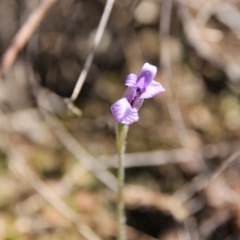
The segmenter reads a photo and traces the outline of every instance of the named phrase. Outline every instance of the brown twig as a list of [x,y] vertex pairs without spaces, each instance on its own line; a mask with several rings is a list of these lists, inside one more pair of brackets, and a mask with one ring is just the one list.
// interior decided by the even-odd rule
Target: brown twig
[[18,54],[26,44],[40,23],[47,12],[51,7],[57,0],[42,0],[40,4],[38,6],[31,14],[28,18],[24,25],[22,26],[16,34],[7,50],[6,51],[3,55],[0,65],[0,78],[2,78],[4,74],[6,74],[11,66],[15,60]]

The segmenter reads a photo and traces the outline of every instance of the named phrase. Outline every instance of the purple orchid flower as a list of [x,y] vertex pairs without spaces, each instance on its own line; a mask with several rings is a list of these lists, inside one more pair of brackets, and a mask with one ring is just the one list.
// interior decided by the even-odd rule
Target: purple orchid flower
[[124,84],[128,87],[123,95],[123,97],[112,105],[111,108],[112,113],[116,122],[128,125],[130,125],[139,120],[138,111],[143,103],[144,99],[150,98],[156,95],[165,91],[161,84],[153,80],[156,75],[157,69],[156,67],[148,63],[145,63],[142,68],[139,76],[132,73],[127,76]]

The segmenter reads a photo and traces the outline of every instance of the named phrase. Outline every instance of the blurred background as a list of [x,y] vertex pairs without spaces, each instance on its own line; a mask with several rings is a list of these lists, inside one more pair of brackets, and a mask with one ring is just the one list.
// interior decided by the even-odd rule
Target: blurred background
[[[177,240],[240,240],[240,176],[239,172],[240,144],[240,0],[116,0],[111,10],[111,0],[0,0],[0,177],[0,239],[10,240],[85,239],[89,240],[116,239],[116,168],[115,123],[110,111],[110,106],[121,97],[125,89],[124,82],[126,74],[139,73],[143,64],[148,62],[158,67],[156,81],[161,82],[166,92],[144,102],[140,112],[140,120],[129,128],[126,153],[126,187],[124,192],[126,207],[128,240]],[[107,12],[103,13],[107,3],[110,15],[106,27],[101,29],[102,39],[96,48],[92,48],[101,17],[108,18]],[[70,100],[78,78],[83,71],[88,74],[75,102]],[[95,56],[88,70],[85,63],[91,54]]]

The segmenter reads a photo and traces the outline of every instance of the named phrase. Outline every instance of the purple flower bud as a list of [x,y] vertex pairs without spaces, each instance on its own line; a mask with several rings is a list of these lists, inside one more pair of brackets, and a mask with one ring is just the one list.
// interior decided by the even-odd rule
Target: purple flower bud
[[124,124],[129,125],[139,120],[138,112],[144,100],[145,99],[150,98],[156,95],[165,91],[161,84],[153,80],[156,75],[157,69],[156,67],[148,63],[145,63],[142,68],[140,75],[138,76],[132,73],[127,76],[125,81],[125,85],[128,86],[122,98],[116,102],[111,106],[111,110],[113,115],[116,122]]

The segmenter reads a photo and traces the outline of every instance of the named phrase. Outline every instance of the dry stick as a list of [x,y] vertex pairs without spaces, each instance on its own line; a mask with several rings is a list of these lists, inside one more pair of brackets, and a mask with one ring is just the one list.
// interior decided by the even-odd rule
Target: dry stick
[[106,169],[103,165],[96,160],[89,154],[87,153],[83,147],[79,144],[75,138],[71,136],[71,135],[57,119],[57,118],[52,115],[45,113],[43,113],[46,120],[46,121],[53,130],[55,134],[62,143],[85,168],[89,171],[93,173],[95,177],[96,177],[110,189],[114,191],[115,192],[117,192],[117,186],[118,186],[116,177],[107,170]]
[[[173,0],[163,0],[161,9],[160,22],[160,27],[159,31],[161,36],[160,47],[160,51],[159,55],[163,73],[168,82],[169,87],[167,93],[168,99],[167,104],[171,120],[178,139],[180,144],[184,147],[188,147],[192,145],[182,116],[178,102],[173,91],[174,87],[172,76],[170,53],[169,43],[170,37],[169,38],[170,30],[171,14],[172,10]],[[186,225],[185,227],[178,231],[178,239],[192,239]]]
[[58,211],[70,222],[75,226],[76,226],[79,232],[85,239],[90,240],[101,240],[89,227],[82,222],[80,222],[78,218],[78,214],[74,211],[58,196],[38,177],[26,163],[22,155],[15,149],[8,149],[6,150],[9,160],[9,164],[12,170],[20,175],[35,191],[51,205]]
[[179,106],[177,101],[174,95],[174,88],[172,78],[171,62],[169,50],[169,37],[170,25],[171,15],[173,0],[164,0],[162,4],[162,9],[160,17],[160,29],[159,29],[161,37],[160,46],[160,60],[162,67],[163,74],[167,80],[169,85],[169,89],[167,89],[168,97],[167,105],[172,122],[179,141],[181,145],[186,147],[190,145],[190,139],[185,126]]
[[[229,156],[232,152],[237,150],[240,146],[240,141],[233,141],[229,142],[222,142],[211,144],[207,144],[201,149],[196,150],[185,148],[174,149],[166,150],[161,150],[148,152],[134,153],[129,153],[124,156],[126,160],[125,165],[126,168],[135,167],[158,166],[168,164],[174,164],[191,162],[196,161],[200,161],[203,159],[209,160],[214,158],[219,157],[223,158]],[[116,168],[117,155],[111,155],[109,156],[100,156],[99,160],[104,166],[109,167]]]
[[28,18],[24,25],[22,26],[16,34],[11,43],[11,44],[4,54],[1,61],[0,66],[0,77],[1,79],[3,75],[7,73],[9,69],[15,60],[19,52],[20,52],[34,32],[45,15],[50,8],[57,0],[42,0],[40,4],[38,6],[31,14]]
[[212,181],[216,180],[217,176],[218,178],[220,174],[232,163],[236,160],[239,159],[240,155],[240,151],[237,151],[235,152],[227,159],[221,164],[219,168],[216,169],[218,170],[215,170],[211,177],[209,181],[209,185]]
[[[173,0],[163,0],[162,5],[160,19],[160,28],[159,30],[161,35],[160,48],[160,60],[162,67],[163,74],[167,80],[169,85],[168,94],[168,99],[167,104],[171,120],[177,136],[180,143],[183,147],[191,147],[191,140],[188,134],[180,109],[178,102],[173,91],[174,87],[172,76],[170,53],[169,43],[170,37],[169,38],[170,30],[171,12],[172,10]],[[184,239],[191,239],[191,236],[189,232],[186,223],[185,226],[185,233]],[[202,159],[201,156],[197,158]]]
[[[152,151],[150,152],[145,152],[129,153],[125,155],[125,166],[126,168],[137,167],[141,167],[158,166],[167,164],[190,163],[194,161],[199,161],[203,159],[203,155],[202,151],[198,150],[194,150],[185,148],[180,148],[180,149]],[[99,158],[99,161],[107,167],[111,167],[116,168],[117,166],[116,161],[117,163],[117,155],[112,155],[110,156],[103,156]]]
[[[183,186],[182,189],[177,191],[173,196],[174,198],[178,199],[179,202],[183,204],[187,201],[197,192],[201,191],[206,188],[213,183],[226,168],[234,161],[240,158],[240,151],[236,151],[238,152],[233,153],[224,163],[211,174],[206,174],[202,173],[198,175],[189,183]],[[214,225],[209,224],[212,227],[206,227],[206,224],[208,224],[211,222],[205,224],[205,228],[201,227],[200,230],[201,239],[206,239],[209,234],[226,220],[229,219],[229,213],[224,211],[224,214],[220,216],[222,217],[217,216],[213,219],[211,220],[217,220]],[[239,195],[237,194],[233,191],[229,189],[229,190],[226,195],[231,196],[232,200],[233,199],[232,203],[239,204]]]
[[104,11],[97,30],[92,47],[90,52],[87,58],[83,69],[77,81],[76,85],[70,98],[68,101],[69,105],[70,104],[76,100],[81,90],[83,84],[85,80],[93,60],[95,52],[99,44],[106,26],[108,20],[115,0],[108,0],[105,7]]
[[[212,182],[216,180],[223,171],[234,161],[240,158],[240,151],[237,151],[231,155],[224,163],[211,174],[200,174],[194,178],[193,179],[190,183],[186,184],[182,189],[176,192],[173,196],[174,198],[178,199],[179,203],[183,204],[191,198],[195,193],[207,188]],[[200,230],[199,230],[201,237],[201,239],[206,239],[209,234],[226,220],[229,219],[229,212],[225,211],[220,211],[220,216],[214,216],[214,219],[212,219],[204,224],[206,226],[200,226]],[[231,203],[235,204],[239,204],[239,194],[237,194],[232,190],[229,188],[227,192],[227,196],[232,199]],[[213,226],[210,223],[210,221],[214,221],[212,220],[217,220]],[[223,190],[223,186],[221,186],[222,188]],[[209,229],[209,225],[211,225],[210,227]]]
[[[89,171],[93,173],[96,178],[97,178],[110,189],[117,193],[117,186],[118,186],[116,177],[107,170],[105,166],[104,166],[99,162],[94,159],[78,142],[68,131],[58,119],[52,114],[46,112],[45,107],[46,107],[43,102],[47,100],[45,99],[47,98],[41,99],[45,92],[48,92],[48,94],[53,94],[42,87],[36,80],[33,72],[31,68],[29,68],[29,74],[30,82],[32,86],[33,92],[37,100],[39,111],[45,118],[45,120],[54,132],[56,136],[60,141],[68,150],[79,162],[82,165]],[[50,106],[52,104],[49,102]]]
[[219,177],[222,172],[234,161],[240,158],[240,151],[236,151],[219,166],[214,172],[210,174],[208,173],[206,174],[202,173],[193,178],[190,183],[185,184],[181,189],[174,193],[174,197],[178,199],[183,203],[190,199],[195,193],[200,191],[207,187],[208,186]]

